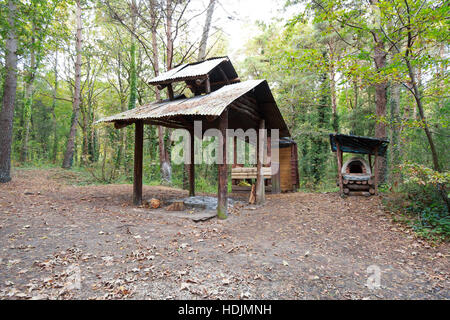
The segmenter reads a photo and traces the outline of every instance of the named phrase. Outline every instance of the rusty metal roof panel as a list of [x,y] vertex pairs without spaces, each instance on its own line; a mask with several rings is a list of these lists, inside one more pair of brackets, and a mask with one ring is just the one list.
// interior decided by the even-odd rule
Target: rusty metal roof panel
[[219,116],[227,106],[240,97],[256,87],[266,80],[248,80],[248,81],[231,84],[223,87],[218,90],[206,95],[198,96],[170,101],[157,102],[142,106],[111,116],[98,120],[97,123],[104,122],[127,121],[133,120],[154,119],[183,115],[200,115]]
[[148,84],[155,84],[167,81],[171,81],[182,80],[188,78],[196,77],[205,76],[220,64],[226,61],[229,61],[228,57],[222,57],[218,58],[212,58],[199,63],[189,64],[185,64],[181,65],[162,74],[150,80]]

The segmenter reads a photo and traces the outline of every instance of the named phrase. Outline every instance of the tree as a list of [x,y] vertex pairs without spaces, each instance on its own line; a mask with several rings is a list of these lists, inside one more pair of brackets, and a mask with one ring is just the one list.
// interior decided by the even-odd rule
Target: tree
[[197,60],[200,61],[204,60],[206,58],[206,54],[207,44],[211,23],[212,18],[216,1],[214,0],[210,0],[207,10],[206,18],[205,23],[203,28],[202,37],[200,42],[200,46]]
[[73,160],[74,152],[74,147],[77,128],[78,122],[78,118],[80,109],[81,91],[81,76],[82,54],[82,15],[81,0],[76,0],[76,51],[75,74],[75,84],[73,102],[72,117],[70,130],[67,142],[66,150],[63,162],[62,167],[67,169],[71,168]]
[[0,183],[4,183],[11,180],[10,172],[11,166],[11,151],[14,109],[15,105],[17,81],[17,63],[18,59],[17,55],[18,43],[18,38],[16,25],[17,23],[16,19],[18,14],[17,9],[17,5],[15,0],[8,0],[7,38],[5,47],[6,51],[6,60],[5,64],[6,72],[6,78],[4,82],[3,90],[2,109],[0,113]]

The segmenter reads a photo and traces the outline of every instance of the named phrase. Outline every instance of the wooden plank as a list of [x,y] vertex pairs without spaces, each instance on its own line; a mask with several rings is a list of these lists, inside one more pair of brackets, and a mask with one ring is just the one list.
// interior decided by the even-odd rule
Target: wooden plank
[[292,189],[292,175],[291,164],[292,166],[291,157],[291,149],[289,148],[280,148],[279,150],[280,172],[280,187],[282,192],[291,191]]
[[142,179],[143,157],[143,121],[135,121],[135,138],[134,161],[134,169],[133,192],[133,201],[134,205],[142,205]]
[[265,191],[264,184],[263,169],[262,171],[263,166],[265,146],[264,142],[265,140],[265,121],[264,119],[260,121],[259,126],[257,142],[257,170],[256,193],[256,204],[263,204],[265,201]]
[[222,142],[222,146],[218,146],[222,149],[222,163],[218,165],[218,196],[217,217],[220,219],[226,219],[228,216],[227,210],[228,176],[226,160],[227,152],[226,134],[226,130],[228,127],[228,109],[226,109],[220,117],[219,122],[219,130],[223,137]]

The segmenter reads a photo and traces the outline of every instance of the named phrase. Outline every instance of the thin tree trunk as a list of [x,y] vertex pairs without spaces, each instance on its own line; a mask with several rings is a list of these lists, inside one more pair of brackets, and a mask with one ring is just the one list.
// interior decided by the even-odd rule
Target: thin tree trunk
[[[157,27],[158,29],[157,20],[157,9],[155,0],[150,0],[151,14],[152,38],[152,47],[153,61],[153,65],[155,76],[158,76],[160,71],[159,64],[159,53],[157,39]],[[164,142],[164,131],[162,126],[157,126],[158,134],[159,159],[160,161],[160,173],[163,180],[166,180],[168,175],[164,169],[166,166],[166,156]],[[155,92],[156,100],[161,100],[160,90],[155,86]]]
[[5,47],[5,54],[6,52],[5,63],[6,75],[3,89],[2,108],[0,112],[0,184],[11,180],[10,174],[11,164],[11,151],[14,109],[15,105],[17,82],[17,49],[18,43],[15,24],[17,13],[17,8],[14,0],[8,0],[8,32]]
[[[410,21],[410,19],[408,15],[408,24],[407,28],[408,32],[407,34],[408,38],[407,45],[404,58],[406,65],[408,69],[408,73],[411,80],[412,88],[411,92],[412,92],[415,100],[424,131],[426,135],[430,148],[432,156],[434,170],[438,172],[442,172],[439,161],[433,138],[428,126],[424,112],[422,104],[422,99],[421,92],[418,85],[415,75],[414,68],[411,63],[410,59],[411,47],[413,42]],[[438,184],[438,191],[447,207],[448,212],[450,212],[450,202],[446,188],[445,184]],[[409,14],[409,8],[407,13]]]
[[167,70],[168,70],[172,69],[173,59],[173,44],[172,29],[173,9],[172,5],[173,1],[171,0],[167,0],[166,3],[166,39],[167,44],[166,57],[166,64]]
[[54,137],[53,136],[52,158],[52,162],[56,164],[57,152],[58,139],[57,128],[57,122],[55,110],[56,108],[56,102],[58,83],[58,70],[57,66],[58,56],[58,51],[55,51],[54,72],[55,79],[54,80],[54,85],[52,97],[52,119],[53,131]]
[[333,130],[337,133],[339,129],[337,111],[336,90],[335,80],[335,76],[334,49],[332,44],[330,40],[328,43],[329,53],[329,76],[330,80],[329,82],[331,99],[332,109],[332,124]]
[[136,85],[137,85],[136,62],[136,51],[135,36],[134,36],[136,29],[136,25],[137,9],[135,0],[132,0],[130,7],[132,23],[131,41],[130,54],[130,93],[129,100],[128,109],[134,109],[136,106],[136,98],[137,90]]
[[[30,65],[26,76],[25,85],[24,110],[24,132],[23,136],[21,157],[20,158],[21,162],[26,162],[28,157],[28,145],[31,119],[33,99],[33,87],[36,69],[36,59],[34,46],[35,40],[34,36],[31,37],[30,61]],[[34,33],[35,28],[34,24],[32,28]]]
[[77,4],[76,13],[77,29],[76,33],[76,54],[77,54],[75,66],[75,85],[72,116],[71,126],[68,139],[62,167],[65,168],[71,168],[74,154],[75,140],[76,135],[78,118],[80,106],[81,86],[81,65],[82,43],[82,11],[81,7],[80,0],[77,0],[76,3]]
[[392,83],[390,87],[391,88],[390,95],[390,104],[391,122],[390,157],[390,178],[391,182],[396,186],[401,182],[401,176],[398,170],[398,166],[401,162],[400,131],[401,126],[400,123],[400,85],[397,83]]
[[[387,85],[385,81],[375,83],[375,100],[376,108],[375,112],[376,116],[375,133],[375,137],[382,139],[386,138],[386,125],[384,119],[386,115],[387,95]],[[384,43],[376,32],[373,33],[375,42],[374,59],[375,65],[377,72],[379,72],[386,67],[386,60],[387,54],[384,48]],[[378,179],[379,183],[384,182],[386,173],[386,157],[377,157],[377,163],[375,164],[378,168]]]
[[207,11],[205,23],[203,29],[203,31],[197,60],[200,61],[204,60],[206,57],[207,42],[208,40],[211,23],[215,5],[215,0],[210,0]]

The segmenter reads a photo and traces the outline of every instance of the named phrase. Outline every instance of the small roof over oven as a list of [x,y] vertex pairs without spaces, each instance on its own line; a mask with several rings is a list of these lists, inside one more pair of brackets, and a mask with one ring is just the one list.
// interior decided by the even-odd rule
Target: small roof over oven
[[384,156],[386,152],[389,142],[389,140],[370,137],[350,135],[331,133],[330,136],[330,143],[332,151],[335,152],[337,151],[336,143],[337,141],[342,152],[362,154],[375,154],[376,148],[378,148],[378,156]]

